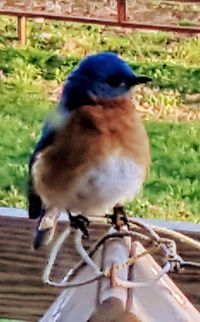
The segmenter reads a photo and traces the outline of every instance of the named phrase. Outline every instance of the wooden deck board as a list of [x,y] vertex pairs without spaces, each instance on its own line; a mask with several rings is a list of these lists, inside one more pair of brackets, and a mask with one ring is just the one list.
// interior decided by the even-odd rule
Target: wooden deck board
[[[0,316],[2,317],[19,319],[27,321],[37,321],[44,313],[55,299],[60,292],[60,289],[44,285],[42,281],[42,273],[48,256],[49,248],[43,249],[39,251],[33,251],[31,247],[32,236],[35,223],[25,218],[12,218],[8,216],[2,216],[0,215],[0,307]],[[185,294],[200,311],[200,272],[194,271],[180,275],[172,274],[173,279]],[[58,264],[54,275],[60,279],[66,270],[78,263],[79,257],[76,253],[73,246],[72,239],[69,239],[64,245],[58,257]],[[107,226],[99,223],[93,223],[90,229],[90,240],[85,242],[87,246],[91,245],[105,233]],[[182,244],[178,244],[180,253],[184,258],[200,262],[200,252]],[[192,233],[191,231],[187,234],[200,241],[200,231]]]

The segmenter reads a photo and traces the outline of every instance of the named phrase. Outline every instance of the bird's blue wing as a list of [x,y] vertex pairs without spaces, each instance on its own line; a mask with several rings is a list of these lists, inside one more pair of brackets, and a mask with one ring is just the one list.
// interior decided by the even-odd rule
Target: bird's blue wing
[[48,123],[46,123],[43,129],[41,137],[38,143],[37,143],[33,153],[32,154],[29,163],[28,185],[27,193],[28,205],[28,210],[29,218],[31,219],[35,219],[42,216],[43,211],[43,207],[41,199],[36,193],[34,190],[32,174],[32,167],[36,159],[38,154],[47,147],[53,144],[54,138],[56,133],[55,129],[51,128]]
[[29,164],[28,185],[27,193],[29,218],[34,219],[40,217],[44,212],[44,207],[41,200],[40,196],[38,196],[34,190],[32,174],[32,168],[37,157],[39,153],[43,151],[46,148],[52,145],[54,141],[55,137],[59,130],[60,126],[64,123],[67,118],[69,113],[64,109],[62,104],[59,104],[58,107],[55,112],[51,117],[45,124],[42,130],[41,137],[36,145],[34,150],[30,158]]

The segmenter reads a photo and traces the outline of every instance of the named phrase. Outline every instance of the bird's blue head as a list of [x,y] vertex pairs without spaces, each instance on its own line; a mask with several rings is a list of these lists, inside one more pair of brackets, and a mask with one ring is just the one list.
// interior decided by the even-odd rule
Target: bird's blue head
[[64,87],[63,95],[66,99],[66,104],[70,110],[85,104],[93,104],[94,97],[102,99],[110,99],[119,97],[125,94],[135,85],[149,81],[151,80],[145,76],[136,76],[128,65],[114,53],[108,52],[102,52],[87,57],[81,61],[79,65],[70,75]]

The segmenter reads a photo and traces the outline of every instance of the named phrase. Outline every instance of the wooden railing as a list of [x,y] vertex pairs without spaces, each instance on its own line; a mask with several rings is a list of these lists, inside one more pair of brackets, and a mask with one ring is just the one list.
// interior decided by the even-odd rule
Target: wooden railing
[[[117,0],[117,6],[116,19],[112,19],[108,18],[102,19],[98,17],[94,16],[89,17],[69,15],[63,14],[61,10],[59,13],[55,11],[50,13],[46,11],[40,11],[28,9],[29,10],[12,7],[9,6],[9,10],[4,7],[0,7],[0,14],[5,15],[12,16],[16,16],[18,20],[18,35],[20,42],[21,40],[22,45],[26,45],[26,18],[40,18],[64,21],[86,23],[91,23],[104,25],[111,26],[117,26],[129,28],[140,29],[146,29],[166,31],[180,32],[185,33],[200,33],[200,25],[186,26],[181,26],[169,24],[164,24],[144,23],[132,21],[130,17],[127,17],[127,0]],[[200,0],[166,0],[165,3],[190,3],[200,3]],[[31,2],[31,0],[26,0],[27,4]],[[27,5],[27,9],[32,7]]]
[[[47,310],[54,301],[60,292],[58,288],[45,285],[42,281],[42,274],[48,257],[49,249],[47,248],[38,251],[34,251],[31,247],[35,223],[27,219],[25,212],[8,209],[7,212],[0,210],[0,304],[0,317],[19,319],[30,322],[38,320]],[[200,310],[200,272],[195,270],[181,274],[171,274],[172,278],[192,303]],[[69,268],[73,267],[78,263],[79,259],[73,245],[73,240],[70,239],[65,242],[63,250],[59,256],[53,278],[60,279],[66,272]],[[107,231],[107,225],[99,223],[91,223],[89,232],[90,236],[89,240],[85,241],[85,246],[90,247]],[[186,259],[200,262],[200,256],[198,251],[182,243],[178,243],[178,251],[181,256]],[[170,227],[175,227],[185,231],[186,234],[200,241],[200,230],[199,225],[176,225]],[[62,222],[59,228],[60,231],[66,225]]]

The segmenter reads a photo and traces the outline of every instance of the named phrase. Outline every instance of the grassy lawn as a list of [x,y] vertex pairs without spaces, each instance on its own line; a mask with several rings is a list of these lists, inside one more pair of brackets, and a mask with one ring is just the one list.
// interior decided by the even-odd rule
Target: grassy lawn
[[24,321],[15,320],[5,319],[1,319],[0,317],[0,322],[22,322]]
[[49,111],[54,105],[63,80],[69,72],[85,54],[102,50],[113,50],[122,55],[137,72],[141,72],[152,76],[154,80],[151,87],[140,87],[136,92],[136,96],[139,102],[139,110],[142,114],[151,141],[152,155],[152,163],[148,178],[143,190],[134,203],[127,205],[129,212],[137,216],[177,220],[187,220],[200,223],[200,149],[199,140],[200,136],[199,107],[198,99],[200,84],[200,37],[176,37],[172,34],[158,33],[128,33],[124,35],[116,34],[111,30],[93,26],[85,26],[57,23],[29,23],[29,45],[24,49],[19,47],[13,37],[16,29],[12,19],[0,18],[0,32],[5,31],[0,38],[0,119],[0,206],[26,207],[25,195],[27,163],[31,151],[39,135],[43,120]]

